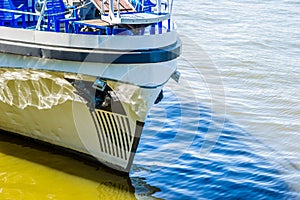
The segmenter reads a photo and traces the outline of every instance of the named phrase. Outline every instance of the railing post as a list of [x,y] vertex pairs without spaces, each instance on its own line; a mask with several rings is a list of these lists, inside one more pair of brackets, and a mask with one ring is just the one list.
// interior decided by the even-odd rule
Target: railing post
[[102,8],[102,13],[100,14],[105,14],[104,11],[105,13],[104,8],[104,1],[106,0],[102,0],[102,6],[101,10]]
[[[144,9],[145,5],[144,7],[145,0],[142,0],[141,11],[144,12]],[[138,1],[137,0],[137,2],[138,2]]]
[[117,17],[120,18],[120,0],[117,0],[118,9],[117,12]]
[[157,0],[158,10],[158,14],[161,14],[161,0]]
[[114,13],[114,0],[109,0],[109,16],[111,19],[115,18]]
[[[172,10],[173,4],[173,0],[170,0],[171,2],[169,6],[169,13],[171,17],[172,14]],[[169,3],[169,2],[168,1],[168,3]]]

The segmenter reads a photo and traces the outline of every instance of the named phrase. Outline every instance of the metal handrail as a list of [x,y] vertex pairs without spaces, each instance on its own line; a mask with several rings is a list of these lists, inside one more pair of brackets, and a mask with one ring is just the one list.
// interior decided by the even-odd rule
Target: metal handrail
[[22,14],[32,15],[39,16],[39,14],[38,13],[28,12],[16,10],[5,9],[1,9],[0,7],[0,11],[9,12],[13,13]]

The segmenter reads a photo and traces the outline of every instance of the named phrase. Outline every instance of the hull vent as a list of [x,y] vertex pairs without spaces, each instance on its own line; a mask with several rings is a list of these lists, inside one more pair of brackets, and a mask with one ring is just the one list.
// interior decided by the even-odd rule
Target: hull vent
[[100,148],[102,152],[119,158],[124,160],[128,160],[131,150],[133,142],[133,137],[131,134],[130,124],[127,116],[109,112],[101,110],[96,109],[95,111],[98,124],[100,129],[99,134],[99,139],[101,147]]

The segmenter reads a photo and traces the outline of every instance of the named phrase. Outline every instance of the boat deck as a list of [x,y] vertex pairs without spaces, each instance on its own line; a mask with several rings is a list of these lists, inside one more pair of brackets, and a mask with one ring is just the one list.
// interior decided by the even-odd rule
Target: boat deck
[[[120,11],[123,12],[136,12],[136,11],[132,4],[131,4],[126,0],[119,0],[120,4]],[[102,11],[103,9],[104,13],[108,13],[109,11],[109,5],[108,1],[105,1],[104,4],[102,4],[102,1],[100,0],[92,0],[92,1],[98,10],[101,11]],[[114,0],[114,11],[117,11],[118,9],[118,7],[117,0]],[[103,5],[104,5],[104,7],[102,6]]]
[[[122,35],[159,34],[172,30],[169,13],[164,13],[137,11],[133,5],[127,0],[110,0],[113,4],[114,11],[109,12],[109,0],[104,2],[101,0],[92,0],[92,4],[87,4],[76,6],[66,6],[62,0],[47,0],[45,11],[43,13],[43,5],[41,5],[33,11],[31,7],[30,11],[22,4],[18,7],[13,6],[13,2],[18,0],[1,0],[5,2],[0,5],[0,26],[5,26],[17,28],[32,29],[43,31],[62,32],[80,34],[109,35],[116,35],[122,33]],[[80,11],[80,9],[87,9],[85,7],[95,5],[101,15],[88,20],[81,20]],[[66,8],[61,9],[62,5]],[[33,0],[29,0],[33,4]]]

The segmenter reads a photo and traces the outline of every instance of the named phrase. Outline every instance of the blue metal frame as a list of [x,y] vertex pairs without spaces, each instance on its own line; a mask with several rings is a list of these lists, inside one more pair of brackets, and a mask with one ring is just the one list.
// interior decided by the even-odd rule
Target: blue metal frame
[[1,0],[0,3],[0,7],[1,9],[5,9],[7,11],[0,11],[0,25],[3,26],[7,26],[7,24],[12,27],[20,27],[18,26],[18,22],[21,18],[22,22],[22,27],[25,28],[26,26],[25,16],[26,15],[17,13],[14,11],[24,11],[24,5],[22,4],[20,5],[16,8],[14,5],[11,0]]
[[[17,7],[23,4],[24,5],[24,9],[25,11],[35,13],[35,0],[12,0],[12,3],[15,4],[13,5]],[[32,18],[33,22],[35,22],[36,18],[33,14],[31,18],[31,15],[27,15],[27,21],[31,21]],[[31,5],[29,5],[29,1],[31,1]]]
[[137,12],[150,12],[153,10],[151,9],[157,5],[153,3],[149,0],[129,0],[129,1],[135,8]]
[[[47,3],[45,12],[47,20],[47,31],[50,31],[53,25],[54,27],[55,32],[60,32],[60,24],[63,23],[65,24],[65,32],[69,32],[69,22],[78,20],[78,15],[76,11],[74,6],[70,6],[68,7],[64,4],[63,0],[48,0]],[[72,17],[68,18],[66,18],[65,13],[67,9],[73,9]]]

